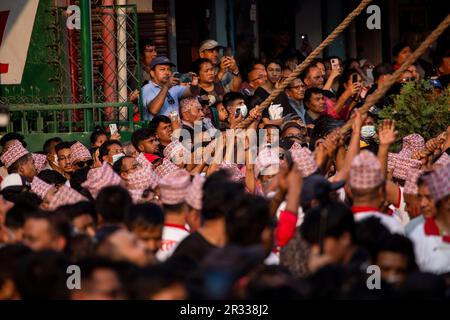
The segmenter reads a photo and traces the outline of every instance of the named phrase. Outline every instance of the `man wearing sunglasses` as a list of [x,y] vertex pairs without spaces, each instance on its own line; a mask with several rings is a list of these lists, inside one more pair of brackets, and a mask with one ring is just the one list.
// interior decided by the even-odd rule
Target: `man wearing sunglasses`
[[151,68],[150,72],[152,80],[142,88],[142,95],[144,106],[144,120],[152,120],[153,117],[157,115],[162,115],[169,116],[170,112],[175,111],[179,112],[179,100],[182,98],[192,96],[198,94],[199,90],[197,77],[193,75],[191,85],[183,86],[179,85],[179,79],[173,75],[172,68],[176,66],[166,57],[159,56],[153,59],[151,63]]

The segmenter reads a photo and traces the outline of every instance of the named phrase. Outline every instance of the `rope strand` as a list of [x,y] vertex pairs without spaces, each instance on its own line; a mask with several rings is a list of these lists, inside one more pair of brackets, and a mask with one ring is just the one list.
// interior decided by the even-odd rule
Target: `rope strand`
[[[401,65],[399,69],[394,72],[391,76],[387,78],[386,82],[382,85],[372,94],[368,96],[363,106],[359,109],[362,115],[365,115],[370,108],[384,96],[387,91],[397,80],[409,67],[413,63],[429,48],[446,29],[450,24],[450,15],[448,15],[439,25],[421,44],[407,60]],[[341,132],[344,133],[351,129],[353,119],[351,119],[341,128]]]
[[[308,56],[301,64],[297,65],[296,69],[281,83],[279,87],[274,90],[258,107],[257,105],[257,110],[262,112],[265,108],[269,106],[278,96],[292,81],[298,77],[298,76],[314,59],[321,54],[325,47],[326,47],[338,37],[348,26],[364,9],[367,5],[374,0],[363,0],[339,25],[339,26],[335,28],[331,34],[312,52]],[[255,119],[247,118],[238,124],[237,128],[245,128],[252,123]]]

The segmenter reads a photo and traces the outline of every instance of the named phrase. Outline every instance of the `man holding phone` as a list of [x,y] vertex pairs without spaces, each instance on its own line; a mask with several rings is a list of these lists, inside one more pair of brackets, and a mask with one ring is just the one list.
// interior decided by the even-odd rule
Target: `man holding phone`
[[213,64],[216,70],[216,77],[215,81],[218,82],[220,81],[222,85],[226,88],[228,88],[227,92],[232,91],[239,91],[241,86],[242,80],[240,74],[239,69],[236,62],[234,58],[230,55],[225,54],[219,60],[219,50],[226,47],[221,46],[217,41],[210,39],[202,42],[199,49],[199,54],[200,58],[205,58],[210,60]]
[[142,88],[142,94],[143,102],[145,107],[144,112],[144,120],[150,120],[157,115],[162,115],[169,116],[170,112],[175,111],[179,112],[179,99],[187,97],[197,95],[199,91],[197,77],[193,77],[191,84],[187,86],[183,86],[179,85],[179,78],[173,75],[172,68],[176,66],[166,57],[161,56],[152,60],[150,74],[151,72],[152,80]]

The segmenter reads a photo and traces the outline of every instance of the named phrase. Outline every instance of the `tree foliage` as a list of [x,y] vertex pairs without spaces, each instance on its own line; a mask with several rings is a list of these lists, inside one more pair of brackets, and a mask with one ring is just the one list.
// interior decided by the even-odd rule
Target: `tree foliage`
[[384,107],[379,116],[384,119],[392,119],[396,120],[396,127],[399,132],[399,138],[414,133],[419,133],[427,140],[446,130],[450,123],[450,88],[448,87],[440,92],[434,89],[428,81],[424,80],[420,80],[403,84],[400,94],[394,96],[393,103]]

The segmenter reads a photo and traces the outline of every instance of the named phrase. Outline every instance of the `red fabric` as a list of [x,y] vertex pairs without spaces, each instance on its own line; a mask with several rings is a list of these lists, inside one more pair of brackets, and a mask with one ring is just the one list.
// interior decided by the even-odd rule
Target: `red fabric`
[[353,206],[351,209],[354,214],[366,212],[373,212],[371,211],[379,212],[379,209],[373,207],[365,206]]
[[279,247],[283,247],[288,243],[290,239],[292,239],[295,233],[298,216],[294,213],[289,211],[281,211],[279,219],[278,224],[275,231],[275,239],[276,243]]
[[442,236],[440,234],[439,229],[435,221],[434,217],[432,217],[425,220],[424,229],[425,235],[431,236],[430,235],[436,236],[440,236],[443,238],[441,239],[445,242],[450,243],[450,236]]
[[144,153],[145,158],[151,163],[155,160],[161,157],[159,157],[159,156],[148,153]]
[[164,226],[167,227],[171,227],[183,230],[189,232],[189,231],[185,226],[177,224],[168,223],[164,223]]

